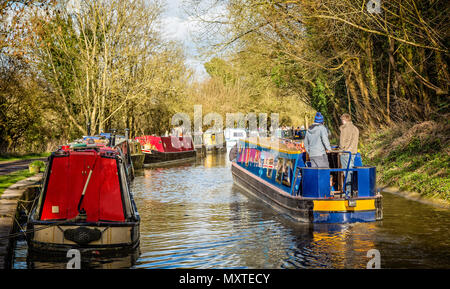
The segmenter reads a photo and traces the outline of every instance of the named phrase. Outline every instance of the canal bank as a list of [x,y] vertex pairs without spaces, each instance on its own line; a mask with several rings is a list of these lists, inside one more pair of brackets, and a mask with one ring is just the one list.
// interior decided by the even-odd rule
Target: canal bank
[[361,154],[365,164],[377,166],[377,186],[387,187],[389,191],[420,202],[450,208],[450,123],[443,121],[427,121],[419,123],[398,123],[388,128],[369,133],[363,137],[360,143]]
[[382,186],[378,188],[379,191],[388,193],[400,196],[409,200],[412,200],[423,204],[430,205],[435,207],[449,210],[450,208],[450,202],[447,201],[442,199],[436,199],[423,197],[422,195],[416,192],[412,192],[402,191],[399,188],[395,187],[386,186]]
[[10,237],[15,234],[20,230],[19,226],[19,211],[34,199],[34,195],[36,188],[38,188],[43,177],[43,173],[38,173],[38,174],[20,181],[12,185],[0,195],[0,269],[9,269],[12,262],[12,252],[14,249],[15,239]]

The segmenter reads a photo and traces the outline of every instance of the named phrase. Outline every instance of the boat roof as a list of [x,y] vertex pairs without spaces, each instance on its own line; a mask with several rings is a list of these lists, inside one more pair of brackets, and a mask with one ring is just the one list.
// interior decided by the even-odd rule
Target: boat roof
[[83,136],[83,138],[74,141],[63,145],[60,145],[57,152],[79,152],[89,150],[95,151],[101,153],[105,153],[109,155],[113,155],[118,153],[118,150],[115,148],[109,147],[108,144],[109,141],[103,137],[95,136]]
[[277,151],[290,154],[299,154],[303,153],[302,145],[304,141],[295,141],[288,139],[277,138],[265,137],[248,137],[250,138],[240,139],[241,142],[247,143],[251,145],[255,145],[267,149]]
[[226,128],[225,131],[244,131],[245,133],[246,129],[242,128]]

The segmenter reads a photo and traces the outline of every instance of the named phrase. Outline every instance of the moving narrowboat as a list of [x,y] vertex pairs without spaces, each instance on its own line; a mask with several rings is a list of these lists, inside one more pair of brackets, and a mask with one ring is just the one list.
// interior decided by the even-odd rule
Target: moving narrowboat
[[363,166],[359,152],[355,157],[355,166],[351,168],[340,168],[340,154],[349,152],[332,151],[328,155],[330,168],[311,168],[308,157],[301,143],[287,140],[264,138],[256,138],[254,139],[243,139],[238,142],[236,159],[232,163],[232,174],[235,183],[246,192],[258,198],[283,215],[297,222],[322,223],[337,223],[370,222],[382,219],[382,211],[381,194],[377,193],[376,186],[376,167]]
[[27,241],[31,252],[61,252],[66,253],[68,249],[78,249],[84,252],[122,252],[128,250],[135,250],[139,244],[139,235],[140,217],[130,189],[130,179],[127,175],[126,158],[120,145],[113,148],[99,142],[87,141],[62,146],[49,157],[47,169],[44,175],[43,185],[38,199],[31,209],[27,224]]
[[143,152],[145,156],[144,161],[144,167],[175,163],[192,159],[195,160],[196,154],[194,147],[193,142],[191,137],[184,137],[170,136],[166,137],[152,136],[142,136],[134,138],[141,143]]

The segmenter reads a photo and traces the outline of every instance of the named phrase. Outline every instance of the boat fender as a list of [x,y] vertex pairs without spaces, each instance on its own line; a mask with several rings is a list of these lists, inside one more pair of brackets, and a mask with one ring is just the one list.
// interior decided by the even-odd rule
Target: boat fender
[[79,227],[75,229],[68,229],[64,231],[64,237],[69,240],[74,242],[80,245],[85,245],[89,243],[100,239],[102,234],[101,231],[95,228],[91,229],[86,227]]

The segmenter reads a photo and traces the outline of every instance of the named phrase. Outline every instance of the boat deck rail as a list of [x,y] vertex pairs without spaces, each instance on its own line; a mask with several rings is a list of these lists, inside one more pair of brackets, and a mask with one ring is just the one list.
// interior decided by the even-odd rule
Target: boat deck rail
[[[328,198],[342,197],[349,198],[357,196],[362,197],[374,196],[376,191],[375,184],[376,168],[363,165],[359,153],[353,155],[350,151],[340,150],[335,146],[328,154],[330,164],[330,168],[320,168],[312,167],[308,155],[303,148],[299,150],[291,145],[297,143],[291,140],[264,138],[249,138],[241,140],[237,159],[237,163],[245,169],[249,171],[293,196],[298,196]],[[341,155],[348,156],[347,167],[341,169],[340,158]],[[354,168],[350,168],[350,161],[354,157]],[[248,152],[255,148],[260,153]],[[267,158],[272,159],[267,166]],[[268,151],[269,156],[263,154]]]

